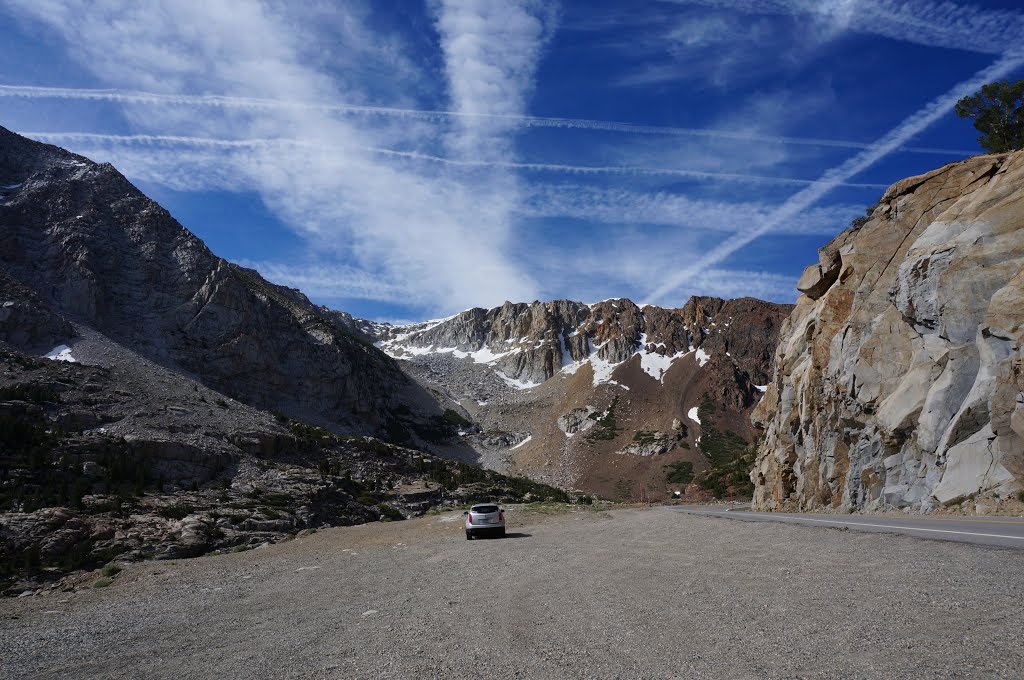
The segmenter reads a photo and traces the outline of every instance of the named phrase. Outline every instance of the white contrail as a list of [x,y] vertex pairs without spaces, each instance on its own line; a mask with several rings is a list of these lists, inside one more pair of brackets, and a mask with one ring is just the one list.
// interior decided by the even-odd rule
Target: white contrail
[[38,132],[27,131],[17,133],[40,141],[53,142],[95,142],[121,144],[160,145],[181,145],[226,148],[255,148],[277,146],[324,148],[325,145],[304,140],[280,138],[223,139],[189,136],[137,134],[127,135],[81,132]]
[[[713,180],[747,181],[806,186],[823,181],[761,175],[639,166],[586,166],[562,164],[501,161],[481,161],[456,159],[417,152],[375,147],[356,147],[361,150],[377,154],[457,167],[514,169],[538,172],[553,172],[583,175],[605,174],[643,176],[671,176]],[[285,146],[316,149],[332,148],[330,144],[302,140],[275,138],[233,140],[171,135],[117,135],[75,132],[20,132],[23,136],[50,142],[91,142],[125,144],[160,145],[170,144],[222,148],[268,148],[274,146]],[[842,186],[857,188],[886,188],[885,184],[842,182]]]
[[[490,161],[459,160],[420,153],[376,148],[371,148],[373,152],[394,156],[464,167],[493,167],[543,172],[557,172],[575,174],[608,174],[688,177],[698,179],[719,179],[745,181],[753,181],[797,185],[807,185],[819,181],[794,178],[778,177],[748,174],[703,171],[669,168],[656,168],[640,166],[584,166],[563,164]],[[885,188],[884,184],[845,184],[845,186],[861,188]]]
[[[599,131],[646,135],[685,136],[702,138],[760,142],[793,145],[857,149],[868,149],[870,144],[861,142],[820,138],[764,135],[742,131],[643,125],[601,120],[419,109],[287,101],[274,99],[212,95],[188,95],[105,89],[63,88],[13,85],[0,85],[0,96],[33,99],[64,99],[94,101],[108,101],[127,104],[156,104],[180,106],[202,106],[259,110],[270,109],[291,109],[314,110],[351,115],[404,117],[437,122],[461,118],[486,118],[513,122],[522,127],[536,127]],[[902,151],[925,154],[963,156],[973,151],[927,147],[901,147]]]
[[710,267],[719,263],[738,250],[761,236],[774,230],[783,222],[793,218],[832,190],[896,150],[902,144],[950,112],[958,100],[994,80],[1003,78],[1024,64],[1024,51],[1007,54],[969,79],[958,84],[909,117],[873,144],[871,148],[854,156],[843,163],[827,171],[812,185],[798,192],[780,206],[762,222],[746,232],[740,232],[719,244],[695,263],[675,273],[645,298],[651,300],[658,300]]

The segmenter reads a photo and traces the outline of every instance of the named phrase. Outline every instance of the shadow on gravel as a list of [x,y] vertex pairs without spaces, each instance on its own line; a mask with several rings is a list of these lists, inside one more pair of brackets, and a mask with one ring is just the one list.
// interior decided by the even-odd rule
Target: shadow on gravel
[[504,539],[527,538],[531,536],[531,534],[519,532],[510,532],[503,535],[476,536],[473,540],[500,540]]

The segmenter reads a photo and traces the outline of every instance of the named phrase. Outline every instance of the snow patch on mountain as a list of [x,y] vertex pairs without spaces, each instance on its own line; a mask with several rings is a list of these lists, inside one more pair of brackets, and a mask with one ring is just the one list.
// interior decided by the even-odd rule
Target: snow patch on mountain
[[619,363],[613,363],[606,360],[602,359],[596,355],[592,355],[588,360],[591,364],[593,372],[593,385],[596,386],[602,383],[610,382],[612,374]]
[[533,439],[531,434],[524,439],[520,442],[511,448],[510,450],[514,450],[519,448],[527,444]]
[[538,386],[542,383],[538,383],[525,380],[511,378],[498,370],[494,370],[495,375],[502,379],[506,384],[515,389],[520,390],[524,390],[533,388]]
[[73,357],[71,348],[66,345],[61,344],[49,351],[44,357],[52,360],[61,361],[72,363],[77,363],[77,359]]
[[[647,334],[641,334],[640,341],[640,350],[636,353],[640,355],[641,366],[642,370],[655,379],[663,382],[665,374],[676,360],[685,356],[690,352],[680,352],[672,355],[668,355],[656,352],[647,351]],[[664,342],[656,344],[655,347],[665,348]]]

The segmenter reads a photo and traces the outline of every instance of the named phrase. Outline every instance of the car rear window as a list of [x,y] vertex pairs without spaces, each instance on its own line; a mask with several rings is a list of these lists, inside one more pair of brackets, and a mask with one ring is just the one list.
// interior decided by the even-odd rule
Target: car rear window
[[499,512],[498,506],[492,505],[482,505],[480,506],[476,506],[470,509],[472,512],[480,514],[490,514]]

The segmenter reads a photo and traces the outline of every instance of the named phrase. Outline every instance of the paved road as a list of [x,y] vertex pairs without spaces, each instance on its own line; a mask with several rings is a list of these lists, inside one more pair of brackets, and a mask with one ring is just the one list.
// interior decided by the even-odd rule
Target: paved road
[[784,522],[835,528],[842,527],[864,532],[898,533],[923,538],[954,541],[1024,550],[1024,517],[967,517],[915,515],[911,516],[899,516],[882,514],[872,515],[844,515],[753,512],[746,510],[744,506],[733,506],[729,508],[702,506],[680,506],[676,510],[690,514],[711,515],[752,522]]

